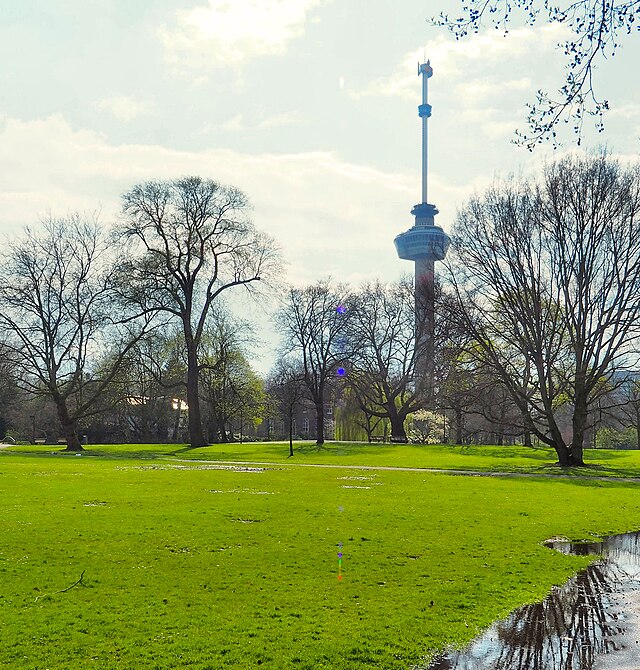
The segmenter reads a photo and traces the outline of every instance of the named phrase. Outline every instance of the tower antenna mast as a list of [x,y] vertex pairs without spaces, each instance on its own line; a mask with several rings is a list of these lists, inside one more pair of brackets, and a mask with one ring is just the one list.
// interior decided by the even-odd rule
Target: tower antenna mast
[[433,71],[428,60],[427,62],[419,65],[417,74],[422,75],[422,104],[418,107],[420,117],[422,122],[422,196],[421,203],[428,203],[428,119],[430,118],[432,109],[428,102],[428,80],[433,75]]

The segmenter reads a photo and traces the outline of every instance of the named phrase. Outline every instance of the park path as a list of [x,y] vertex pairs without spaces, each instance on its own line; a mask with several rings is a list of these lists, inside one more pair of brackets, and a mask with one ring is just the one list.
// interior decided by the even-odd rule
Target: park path
[[442,474],[456,476],[497,477],[542,478],[559,479],[565,481],[573,479],[629,483],[640,483],[640,477],[615,477],[580,475],[572,475],[548,473],[492,472],[465,470],[408,467],[396,466],[376,466],[354,465],[300,463],[274,462],[234,461],[184,459],[172,458],[167,460],[189,463],[238,466],[247,465],[251,466],[280,467],[290,468],[303,467],[349,470],[374,471],[392,471],[421,472],[427,474]]

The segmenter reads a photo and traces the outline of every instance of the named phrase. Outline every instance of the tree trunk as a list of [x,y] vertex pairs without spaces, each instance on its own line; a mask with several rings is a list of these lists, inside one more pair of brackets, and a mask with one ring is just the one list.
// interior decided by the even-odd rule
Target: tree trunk
[[232,427],[228,429],[226,421],[223,417],[219,423],[220,428],[219,429],[219,442],[224,443],[228,443],[233,441],[233,432]]
[[458,446],[463,444],[463,413],[462,408],[459,404],[455,409],[456,423],[456,435],[455,442]]
[[584,439],[588,415],[586,397],[580,395],[576,395],[574,407],[574,411],[572,420],[573,434],[570,453],[571,457],[571,464],[575,466],[580,466],[584,465],[583,456]]
[[65,451],[72,452],[80,452],[84,450],[78,437],[75,421],[70,418],[65,400],[60,398],[56,400],[56,406],[58,419],[66,440],[67,444]]
[[324,387],[321,383],[319,387],[318,392],[314,399],[316,415],[316,443],[318,446],[323,445],[325,441],[324,434]]
[[180,399],[178,402],[178,407],[175,411],[175,416],[170,437],[172,443],[176,443],[178,439],[178,435],[180,426],[181,411],[180,404]]
[[217,418],[212,410],[210,414],[209,419],[207,423],[207,436],[210,444],[213,443],[217,443],[219,440],[220,431],[219,424]]
[[562,436],[562,434],[555,420],[552,410],[549,410],[548,419],[549,432],[550,434],[545,441],[545,443],[553,447],[557,454],[559,463],[563,467],[569,467],[573,465],[571,454],[571,450],[567,446]]
[[293,412],[290,412],[288,417],[289,429],[289,457],[293,457]]
[[315,404],[316,414],[316,444],[320,446],[324,444],[325,440],[324,435],[324,402],[320,402]]
[[558,462],[560,466],[565,467],[569,467],[573,465],[571,454],[571,452],[561,439],[559,442],[554,441],[552,445],[556,452],[558,457]]
[[408,441],[404,425],[404,421],[405,417],[395,412],[390,415],[391,429],[391,442],[407,443]]
[[372,436],[374,428],[371,426],[372,416],[367,412],[365,412],[366,421],[365,430],[367,435],[367,439],[368,443],[372,443]]
[[189,439],[191,447],[201,447],[207,444],[204,434],[202,424],[199,400],[199,372],[195,346],[192,342],[190,347],[187,343],[187,396],[189,431]]

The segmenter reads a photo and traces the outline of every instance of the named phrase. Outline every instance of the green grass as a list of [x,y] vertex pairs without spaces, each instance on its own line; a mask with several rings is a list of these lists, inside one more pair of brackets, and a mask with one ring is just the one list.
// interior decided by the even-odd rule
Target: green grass
[[[500,446],[400,445],[330,442],[321,447],[309,442],[294,443],[294,456],[290,460],[288,442],[254,442],[211,445],[193,450],[186,445],[98,445],[88,447],[87,456],[98,456],[104,458],[173,458],[180,459],[320,464],[361,465],[392,467],[408,467],[487,472],[509,472],[533,474],[559,474],[555,452],[547,448],[529,448],[517,446]],[[565,474],[575,476],[640,477],[640,450],[585,450],[586,467],[564,470]],[[60,447],[42,447],[25,446],[12,448],[7,453],[38,454],[56,454]]]
[[[18,448],[0,456],[0,662],[1,669],[170,668],[240,668],[357,670],[364,668],[405,669],[447,645],[464,643],[480,629],[519,605],[542,597],[589,560],[551,552],[539,543],[556,534],[576,539],[640,528],[640,501],[636,484],[613,481],[459,477],[418,472],[345,470],[275,467],[258,473],[213,469],[206,464],[164,461],[176,445],[97,447],[91,456],[53,456]],[[476,464],[498,458],[499,448],[466,452],[437,448],[335,445],[323,451],[304,448],[294,460],[379,464],[420,465],[464,462]],[[198,457],[254,460],[287,460],[284,445],[234,445],[228,448],[211,447],[186,453]],[[337,581],[337,552],[342,541],[344,581]],[[76,582],[84,569],[83,583],[59,593]],[[513,459],[518,465],[526,458],[520,452]]]
[[[566,474],[583,477],[640,477],[640,450],[621,451],[588,449],[585,453],[587,467],[561,470],[556,466],[556,454],[552,449],[542,448],[485,446],[413,445],[369,444],[349,442],[330,442],[321,447],[309,442],[294,443],[294,458],[288,458],[289,444],[284,442],[252,442],[243,444],[218,444],[193,450],[186,445],[164,444],[97,445],[88,447],[86,456],[106,458],[177,459],[268,462],[294,464],[361,465],[391,467],[407,467],[486,472],[509,472],[529,474]],[[61,448],[49,446],[37,447],[25,446],[12,448],[0,453],[6,455],[13,453],[40,455],[58,454]]]
[[[176,446],[134,446],[100,448],[102,456],[83,457],[5,452],[0,459],[0,669],[224,668],[315,669],[407,668],[447,645],[464,643],[480,629],[522,603],[540,598],[589,560],[557,554],[541,546],[541,541],[556,534],[576,539],[640,528],[640,502],[636,485],[613,481],[471,478],[413,472],[275,468],[260,472],[237,472],[209,468],[203,463],[173,463],[163,460]],[[367,447],[340,445],[327,448],[323,458],[374,462],[376,454]],[[238,450],[203,449],[208,458],[253,458],[265,445],[233,445]],[[398,446],[396,454],[405,466],[421,448]],[[338,542],[343,542],[344,580],[337,582]],[[463,454],[428,448],[449,464]],[[84,569],[83,583],[63,593],[56,593],[76,582]],[[318,460],[312,449],[298,460]],[[382,461],[394,450],[384,447]]]

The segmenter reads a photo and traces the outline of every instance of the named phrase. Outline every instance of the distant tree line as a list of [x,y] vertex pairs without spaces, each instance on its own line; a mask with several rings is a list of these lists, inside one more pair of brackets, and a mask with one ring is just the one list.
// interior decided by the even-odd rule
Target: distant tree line
[[[273,239],[256,229],[248,216],[248,198],[238,190],[196,177],[140,184],[123,195],[121,222],[108,229],[93,218],[75,214],[28,229],[5,250],[0,271],[0,430],[30,441],[61,438],[73,452],[82,449],[83,434],[95,442],[187,442],[194,447],[248,437],[289,439],[291,456],[295,437],[312,437],[321,445],[326,438],[430,442],[544,445],[554,448],[563,466],[583,463],[583,448],[597,444],[638,446],[640,431],[640,378],[637,361],[640,308],[640,172],[601,152],[550,164],[538,180],[508,180],[471,199],[457,216],[451,251],[436,289],[433,396],[425,397],[416,383],[415,306],[412,281],[405,278],[389,285],[376,280],[357,287],[324,279],[303,287],[276,288],[280,255]],[[257,340],[250,317],[236,318],[224,298],[240,288],[261,299],[269,293],[280,301],[273,320],[282,338],[278,358],[270,374],[262,379],[248,363]]]

